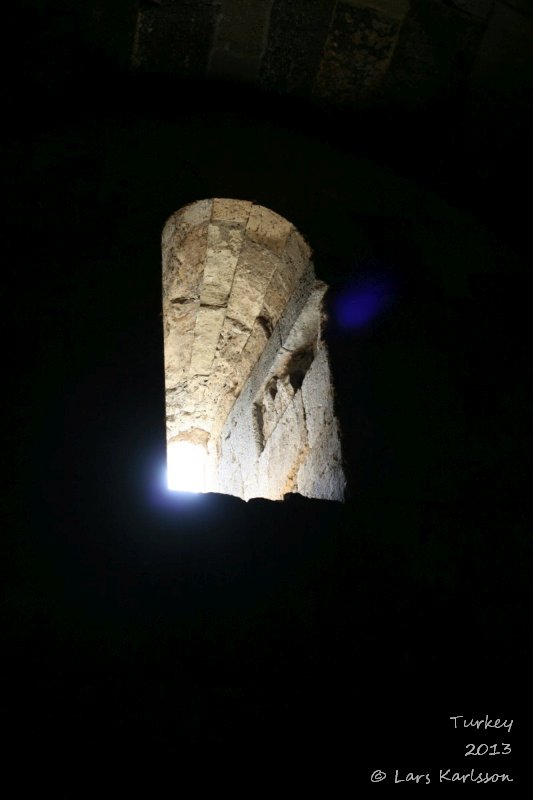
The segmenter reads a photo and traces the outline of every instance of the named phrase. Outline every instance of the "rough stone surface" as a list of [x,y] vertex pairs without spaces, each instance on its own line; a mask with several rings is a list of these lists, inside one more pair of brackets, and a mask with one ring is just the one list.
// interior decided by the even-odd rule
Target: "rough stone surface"
[[232,223],[239,223],[241,226],[246,227],[252,206],[251,201],[246,201],[227,199],[221,199],[217,198],[212,201],[212,217],[213,221],[220,221]]
[[[220,437],[220,447],[217,479],[219,490],[246,498],[261,497],[280,500],[285,494],[296,491],[307,496],[342,500],[345,484],[341,463],[340,445],[334,414],[330,372],[325,347],[320,342],[321,302],[325,288],[321,282],[314,281],[304,292],[307,302],[302,302],[302,293],[293,294],[271,336],[258,344],[263,350],[228,416]],[[328,489],[305,466],[311,456],[324,474]],[[334,465],[326,470],[320,459],[320,451],[325,448],[329,454],[335,453]],[[282,346],[281,328],[287,331],[287,341],[295,343],[294,351]],[[251,335],[244,352],[253,340]]]
[[302,386],[302,395],[307,423],[308,440],[311,447],[315,447],[326,428],[334,422],[332,388],[330,372],[325,347],[320,347],[304,379]]
[[292,0],[288,3],[283,0],[274,0],[271,14],[268,41],[261,69],[260,80],[264,85],[279,91],[309,91],[312,86],[312,77],[316,74],[335,5],[335,0]]
[[202,200],[189,204],[177,212],[174,216],[175,224],[191,227],[206,223],[210,221],[215,201],[211,200]]
[[301,397],[301,393],[297,393],[285,410],[266,442],[264,449],[259,458],[259,474],[263,478],[268,497],[272,499],[280,499],[285,494],[295,490],[296,477],[298,470],[306,459],[308,447],[305,414]]
[[[313,267],[309,264],[291,296],[291,304],[292,314],[285,314],[280,321],[280,334],[283,347],[288,350],[293,350],[303,346],[309,341],[311,336],[318,337],[317,321],[320,305],[326,289],[324,284],[315,280]],[[294,325],[295,320],[301,316],[300,325]]]
[[[333,398],[324,347],[320,344],[321,306],[326,286],[315,278],[308,245],[292,225],[274,212],[246,201],[217,199],[192,204],[170,216],[162,233],[165,372],[168,442],[184,438],[205,445],[209,458],[207,469],[210,490],[227,492],[247,499],[256,496],[282,499],[283,495],[296,490],[297,478],[312,448],[317,448],[324,429],[333,429]],[[298,491],[310,493],[307,477]]]
[[241,362],[243,365],[243,370],[244,374],[249,375],[253,367],[257,362],[265,347],[269,338],[269,335],[260,321],[257,319],[243,349],[241,356]]
[[322,436],[310,450],[307,457],[300,466],[295,483],[295,491],[305,496],[323,499],[342,500],[346,484],[340,456],[340,440],[336,423],[334,419],[332,425],[326,428]]
[[225,313],[225,309],[213,308],[200,306],[197,314],[193,347],[192,351],[190,372],[194,374],[198,374],[209,375],[210,374],[217,344],[224,320]]
[[217,373],[223,368],[223,362],[228,364],[237,362],[251,333],[251,329],[226,314],[219,341],[217,347]]
[[228,315],[250,329],[251,329],[262,307],[265,294],[273,274],[278,266],[279,258],[269,250],[248,241],[243,247],[235,273],[231,294],[228,304]]
[[197,2],[193,14],[189,3],[166,5],[154,5],[141,8],[138,15],[132,60],[133,65],[138,71],[163,73],[167,72],[190,76],[195,76],[204,74],[209,53],[217,16],[217,2]]
[[254,242],[267,248],[274,253],[281,254],[285,247],[292,226],[289,222],[273,212],[261,206],[254,205],[250,213],[246,231],[247,237]]
[[180,238],[179,227],[174,234],[173,241],[163,252],[164,268],[164,278],[163,287],[165,299],[172,303],[177,304],[199,298],[201,285],[203,278],[207,249],[207,238],[208,226],[206,222],[190,229],[184,236]]
[[326,44],[316,83],[316,91],[318,95],[329,98],[342,105],[348,105],[369,96],[381,82],[387,71],[396,43],[400,28],[400,20],[396,17],[370,7],[365,8],[341,2],[337,5],[331,29]]
[[189,367],[194,339],[198,304],[193,302],[177,308],[173,306],[166,307],[164,312],[165,318],[164,346],[165,362],[166,385],[173,386],[181,376],[189,371]]
[[[313,94],[330,105],[347,108],[382,107],[412,111],[434,101],[451,102],[456,114],[461,110],[465,92],[507,94],[527,113],[531,88],[531,0],[143,0],[135,11],[132,0],[121,13],[120,46],[134,70],[184,78],[197,76],[228,79],[234,82],[257,83],[281,93]],[[473,105],[471,113],[484,115]],[[135,26],[135,36],[125,32]],[[485,125],[483,115],[477,124]]]
[[244,239],[242,227],[235,223],[209,224],[208,230],[206,262],[203,277],[203,283],[200,302],[204,305],[226,306],[228,300],[237,264]]
[[301,235],[293,229],[289,235],[285,248],[280,258],[280,264],[278,268],[278,273],[288,292],[290,294],[298,282],[303,272],[308,265],[311,257],[311,252],[309,247]]
[[263,305],[259,314],[259,318],[265,328],[272,331],[277,323],[286,304],[290,296],[290,292],[283,280],[278,269],[273,274],[264,296]]

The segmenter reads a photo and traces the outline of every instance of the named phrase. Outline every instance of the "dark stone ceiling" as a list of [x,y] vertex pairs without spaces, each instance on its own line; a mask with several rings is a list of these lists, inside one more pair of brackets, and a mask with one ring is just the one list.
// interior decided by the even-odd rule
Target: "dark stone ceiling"
[[222,77],[255,84],[274,91],[311,95],[335,104],[388,103],[418,105],[434,97],[468,88],[484,88],[513,96],[531,89],[531,46],[533,24],[531,4],[526,0],[289,0],[119,0],[112,4],[97,0],[75,5],[67,0],[24,0],[12,20],[12,32],[24,31],[27,41],[24,56],[14,67],[44,87],[58,87],[71,77],[95,68],[111,72],[133,66],[136,71],[187,77]]
[[[95,0],[76,5],[68,0],[24,0],[8,17],[5,36],[16,41],[23,34],[24,45],[16,58],[4,50],[4,104],[15,110],[8,117],[4,132],[8,142],[74,120],[122,115],[172,119],[188,113],[214,117],[244,115],[261,125],[272,123],[297,130],[383,164],[435,190],[455,204],[482,216],[485,223],[501,228],[507,238],[517,245],[527,231],[528,213],[515,186],[526,179],[530,134],[527,120],[533,110],[533,15],[529,0],[117,0],[113,4]],[[6,157],[13,160],[9,143]]]

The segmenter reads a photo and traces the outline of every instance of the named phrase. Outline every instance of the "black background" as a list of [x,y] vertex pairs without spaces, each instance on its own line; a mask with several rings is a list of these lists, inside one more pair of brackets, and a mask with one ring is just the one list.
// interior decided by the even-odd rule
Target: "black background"
[[[526,740],[530,556],[527,453],[530,443],[527,374],[530,307],[527,130],[512,99],[489,101],[476,117],[460,113],[462,98],[441,97],[419,109],[341,111],[229,84],[132,76],[88,50],[68,73],[43,66],[53,50],[42,45],[4,74],[7,117],[4,130],[3,363],[4,386],[3,609],[6,729],[16,752],[62,764],[125,762],[131,780],[137,758],[149,764],[154,754],[181,770],[194,752],[207,765],[220,758],[234,777],[253,765],[255,776],[278,775],[286,765],[300,786],[326,784],[330,791],[367,784],[372,770],[428,772],[444,768],[519,772],[516,759],[463,759],[466,732],[452,730],[451,715],[515,719],[511,740],[518,753]],[[165,447],[160,258],[160,233],[167,216],[188,202],[216,196],[257,200],[297,225],[314,248],[317,276],[330,284],[328,338],[350,491],[345,505],[290,497],[284,504],[211,495],[186,501],[163,490]],[[365,327],[347,331],[336,324],[334,299],[352,279],[384,273],[393,278],[394,303]],[[473,741],[499,742],[501,737],[479,733]],[[73,785],[63,796],[79,796]]]

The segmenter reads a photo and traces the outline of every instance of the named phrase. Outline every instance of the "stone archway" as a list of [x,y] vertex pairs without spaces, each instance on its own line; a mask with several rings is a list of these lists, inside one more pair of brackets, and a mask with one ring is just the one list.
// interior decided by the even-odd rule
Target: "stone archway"
[[[309,246],[290,222],[262,206],[248,201],[214,198],[193,203],[171,215],[164,228],[162,238],[167,453],[171,488],[194,488],[189,481],[195,464],[200,473],[198,490],[226,493],[246,499],[263,497],[276,500],[293,491],[314,498],[342,500],[345,484],[327,352],[321,334],[322,302],[327,286],[315,277]],[[182,478],[171,481],[182,458]]]

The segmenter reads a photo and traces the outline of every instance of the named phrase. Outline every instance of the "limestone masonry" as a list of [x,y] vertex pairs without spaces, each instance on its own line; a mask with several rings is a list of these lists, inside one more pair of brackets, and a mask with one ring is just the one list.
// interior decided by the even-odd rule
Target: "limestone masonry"
[[246,498],[259,497],[282,499],[287,492],[298,492],[306,496],[342,500],[345,485],[327,354],[321,338],[321,302],[327,287],[315,278],[309,245],[288,221],[262,206],[243,200],[214,199],[195,202],[172,215],[163,230],[163,301],[167,430],[168,447],[184,440],[207,448],[207,489]]

